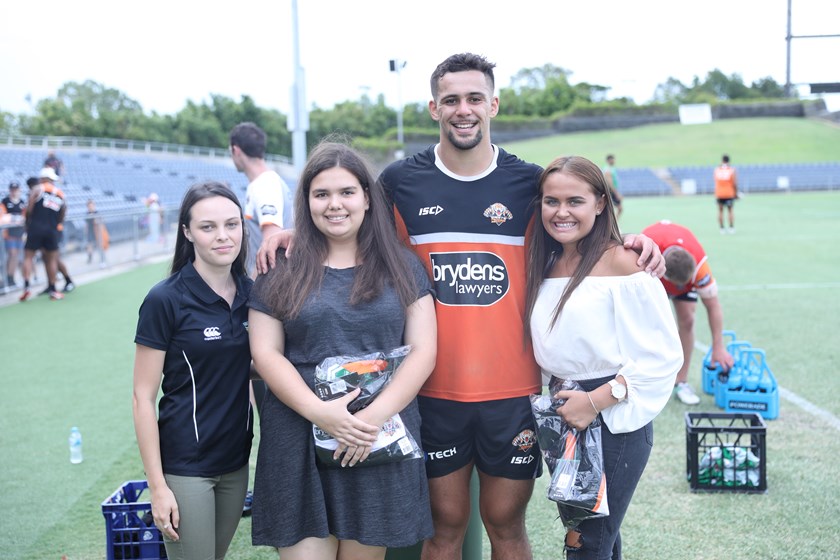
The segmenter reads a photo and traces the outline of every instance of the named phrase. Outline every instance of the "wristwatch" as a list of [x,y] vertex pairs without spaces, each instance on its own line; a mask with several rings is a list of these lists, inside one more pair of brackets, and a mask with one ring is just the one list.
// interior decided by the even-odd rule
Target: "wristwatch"
[[611,394],[617,401],[621,402],[625,399],[627,395],[627,391],[626,386],[613,379],[608,382],[610,386],[611,390]]

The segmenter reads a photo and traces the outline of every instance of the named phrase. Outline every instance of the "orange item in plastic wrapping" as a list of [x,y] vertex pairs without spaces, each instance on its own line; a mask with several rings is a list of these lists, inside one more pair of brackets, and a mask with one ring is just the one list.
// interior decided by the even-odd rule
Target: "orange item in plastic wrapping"
[[374,372],[383,371],[387,368],[388,364],[386,360],[377,359],[373,360],[364,360],[346,363],[342,365],[342,368],[348,372],[361,374]]

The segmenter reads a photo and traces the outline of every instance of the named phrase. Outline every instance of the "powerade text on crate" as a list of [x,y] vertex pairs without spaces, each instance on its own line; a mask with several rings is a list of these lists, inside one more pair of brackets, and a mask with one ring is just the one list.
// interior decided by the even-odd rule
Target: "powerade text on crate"
[[[141,496],[148,486],[147,480],[127,481],[102,503],[102,512],[105,518],[106,530],[106,554],[107,560],[137,559],[146,560],[159,560],[167,558],[162,537],[152,518],[150,501],[141,501]],[[144,499],[148,500],[148,494]]]
[[686,412],[687,477],[692,491],[763,493],[767,491],[766,468],[766,425],[763,418],[758,413],[695,413]]

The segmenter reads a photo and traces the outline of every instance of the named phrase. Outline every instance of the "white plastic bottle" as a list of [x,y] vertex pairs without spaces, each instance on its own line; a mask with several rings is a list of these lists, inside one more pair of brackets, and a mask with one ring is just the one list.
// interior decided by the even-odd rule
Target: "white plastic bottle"
[[83,461],[82,450],[82,438],[79,429],[74,426],[71,430],[69,438],[70,460],[71,464],[78,464]]

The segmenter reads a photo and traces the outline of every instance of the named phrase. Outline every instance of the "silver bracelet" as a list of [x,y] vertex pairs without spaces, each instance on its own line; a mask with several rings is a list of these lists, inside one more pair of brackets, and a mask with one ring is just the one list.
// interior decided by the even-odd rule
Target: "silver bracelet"
[[587,391],[585,392],[590,401],[591,404],[596,413],[596,415],[600,413],[600,412],[595,405],[594,402],[591,397],[590,393]]

